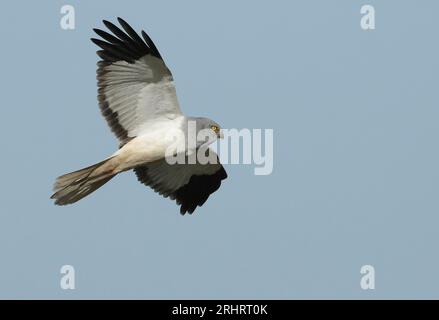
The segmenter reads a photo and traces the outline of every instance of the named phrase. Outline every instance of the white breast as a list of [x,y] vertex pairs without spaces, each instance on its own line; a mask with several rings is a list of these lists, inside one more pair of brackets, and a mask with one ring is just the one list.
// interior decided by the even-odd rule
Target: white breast
[[185,118],[183,115],[175,119],[162,121],[152,123],[146,130],[143,130],[142,134],[134,138],[126,144],[113,155],[116,156],[120,159],[119,171],[123,171],[131,169],[137,166],[164,158],[168,150],[176,148],[179,149],[184,148],[185,144],[185,136],[183,131],[181,130],[183,122]]

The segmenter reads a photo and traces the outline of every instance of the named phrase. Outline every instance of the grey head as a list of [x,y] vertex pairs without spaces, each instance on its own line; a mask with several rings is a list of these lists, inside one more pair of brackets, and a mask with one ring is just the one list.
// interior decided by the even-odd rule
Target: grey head
[[196,138],[196,144],[197,148],[206,143],[210,143],[214,142],[218,138],[222,138],[223,136],[220,125],[216,122],[210,119],[202,117],[187,117],[184,126],[184,132],[186,133],[187,139]]

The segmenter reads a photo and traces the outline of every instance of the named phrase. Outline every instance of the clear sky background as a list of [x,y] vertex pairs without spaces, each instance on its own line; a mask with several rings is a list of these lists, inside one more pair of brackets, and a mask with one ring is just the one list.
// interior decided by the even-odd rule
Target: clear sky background
[[[0,298],[439,298],[439,196],[439,122],[439,58],[438,1],[390,0],[213,1],[189,0],[177,1],[4,1],[0,18],[2,119],[0,129],[2,138],[0,192]],[[70,207],[55,207],[49,198],[54,177],[101,160],[115,150],[118,144],[98,112],[96,93],[96,46],[88,40],[93,36],[92,27],[102,27],[102,19],[114,20],[120,15],[137,30],[145,29],[151,35],[173,73],[183,111],[190,115],[208,116],[228,128],[274,128],[274,174],[255,177],[252,165],[229,165],[227,182],[192,216],[181,216],[174,202],[164,199],[138,182],[132,172],[121,175],[93,195]],[[360,27],[360,7],[371,3],[376,9],[376,31],[363,31]],[[76,271],[76,290],[66,291],[59,288],[61,265],[72,264]],[[76,10],[76,30],[66,31],[59,27],[61,5],[72,4]],[[360,268],[367,263],[376,269],[376,290],[364,292],[360,286]]]

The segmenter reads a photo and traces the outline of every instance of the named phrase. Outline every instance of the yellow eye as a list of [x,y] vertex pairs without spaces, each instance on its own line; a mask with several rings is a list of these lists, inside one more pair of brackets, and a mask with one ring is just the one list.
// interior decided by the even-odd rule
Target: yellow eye
[[220,129],[219,128],[219,127],[214,125],[210,127],[212,128],[211,129],[216,133],[218,133]]

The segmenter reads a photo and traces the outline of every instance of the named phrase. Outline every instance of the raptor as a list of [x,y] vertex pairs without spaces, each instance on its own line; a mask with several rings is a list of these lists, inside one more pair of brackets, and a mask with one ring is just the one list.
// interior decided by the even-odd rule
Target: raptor
[[216,138],[221,137],[222,133],[219,124],[207,118],[185,116],[180,109],[172,75],[158,50],[149,36],[143,30],[140,35],[123,19],[117,18],[121,28],[108,21],[103,21],[109,32],[98,29],[93,29],[101,39],[91,38],[93,42],[102,49],[96,52],[100,58],[97,70],[99,108],[104,118],[119,141],[119,149],[104,160],[91,166],[60,176],[56,180],[52,197],[57,205],[65,205],[75,203],[93,192],[120,173],[133,170],[139,181],[165,197],[175,200],[180,207],[180,214],[193,213],[196,208],[203,205],[212,193],[220,187],[222,180],[227,179],[227,174],[213,150],[206,151],[217,160],[206,163],[197,160],[193,163],[187,162],[170,164],[166,157],[169,148],[173,144],[186,155],[192,154],[205,145],[207,141],[198,141],[191,147],[184,138],[176,142],[175,137],[188,137],[189,123],[194,123],[196,132],[207,129]]

